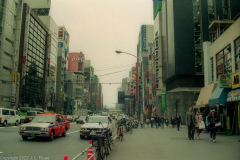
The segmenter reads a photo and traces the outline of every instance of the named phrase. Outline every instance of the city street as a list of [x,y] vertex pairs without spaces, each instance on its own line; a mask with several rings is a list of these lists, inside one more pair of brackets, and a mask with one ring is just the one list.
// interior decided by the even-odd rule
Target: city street
[[31,160],[60,160],[64,159],[64,156],[67,155],[69,159],[73,158],[77,155],[83,150],[89,146],[89,140],[81,140],[79,136],[80,124],[77,124],[73,121],[70,125],[70,129],[67,133],[66,137],[55,137],[53,141],[49,141],[46,139],[41,138],[35,139],[30,139],[26,141],[23,141],[21,136],[19,135],[18,130],[19,127],[13,126],[4,127],[0,126],[0,159],[3,159],[5,157],[18,157],[14,159]]
[[[239,136],[235,136],[217,135],[216,139],[216,143],[210,142],[208,133],[202,133],[200,136],[200,140],[188,140],[187,135],[187,128],[184,126],[180,128],[180,131],[177,131],[176,126],[174,129],[170,128],[159,129],[153,128],[146,128],[142,129],[139,127],[138,129],[134,129],[133,134],[125,133],[123,141],[116,139],[115,143],[115,147],[113,147],[111,154],[108,158],[111,160],[210,160],[208,159],[217,160],[239,160],[240,156],[240,142],[238,142]],[[194,138],[196,139],[196,133]]]

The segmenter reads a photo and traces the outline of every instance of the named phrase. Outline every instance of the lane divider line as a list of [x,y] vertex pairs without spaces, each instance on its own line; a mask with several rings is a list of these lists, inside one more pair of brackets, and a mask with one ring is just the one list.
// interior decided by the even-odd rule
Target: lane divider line
[[81,132],[79,131],[76,131],[67,133],[65,134],[70,134],[78,132]]
[[0,152],[1,155],[3,152]]

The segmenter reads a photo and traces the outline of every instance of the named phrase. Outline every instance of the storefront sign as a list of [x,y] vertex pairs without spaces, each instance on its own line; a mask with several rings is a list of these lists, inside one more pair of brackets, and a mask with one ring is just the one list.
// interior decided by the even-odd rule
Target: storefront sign
[[239,72],[237,72],[231,75],[232,83],[232,89],[239,88],[240,87],[239,78]]
[[240,89],[238,89],[236,90],[230,91],[227,96],[227,102],[236,101],[240,100]]
[[225,74],[220,76],[220,82],[219,80],[220,84],[220,88],[232,88],[231,74]]
[[161,92],[161,110],[164,111],[166,110],[166,98],[165,89],[162,89]]

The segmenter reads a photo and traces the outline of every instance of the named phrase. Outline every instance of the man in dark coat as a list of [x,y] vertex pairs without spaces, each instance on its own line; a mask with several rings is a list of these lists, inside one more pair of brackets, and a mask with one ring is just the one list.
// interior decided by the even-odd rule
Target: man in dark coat
[[186,124],[188,128],[188,137],[190,141],[191,139],[194,140],[195,123],[195,113],[191,110],[193,110],[191,106],[189,109],[189,112],[186,113],[186,118],[185,116],[186,120]]
[[179,128],[181,121],[181,117],[178,112],[176,118],[177,129],[179,132]]

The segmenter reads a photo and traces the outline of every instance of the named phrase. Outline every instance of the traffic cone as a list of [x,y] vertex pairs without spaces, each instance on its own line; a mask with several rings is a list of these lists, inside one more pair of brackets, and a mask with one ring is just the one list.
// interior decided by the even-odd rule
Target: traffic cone
[[[93,155],[92,144],[92,139],[91,141],[90,139],[89,144],[90,149],[88,151],[88,159]],[[93,156],[90,160],[94,160]]]
[[68,160],[68,158],[65,154],[64,159],[64,160]]

